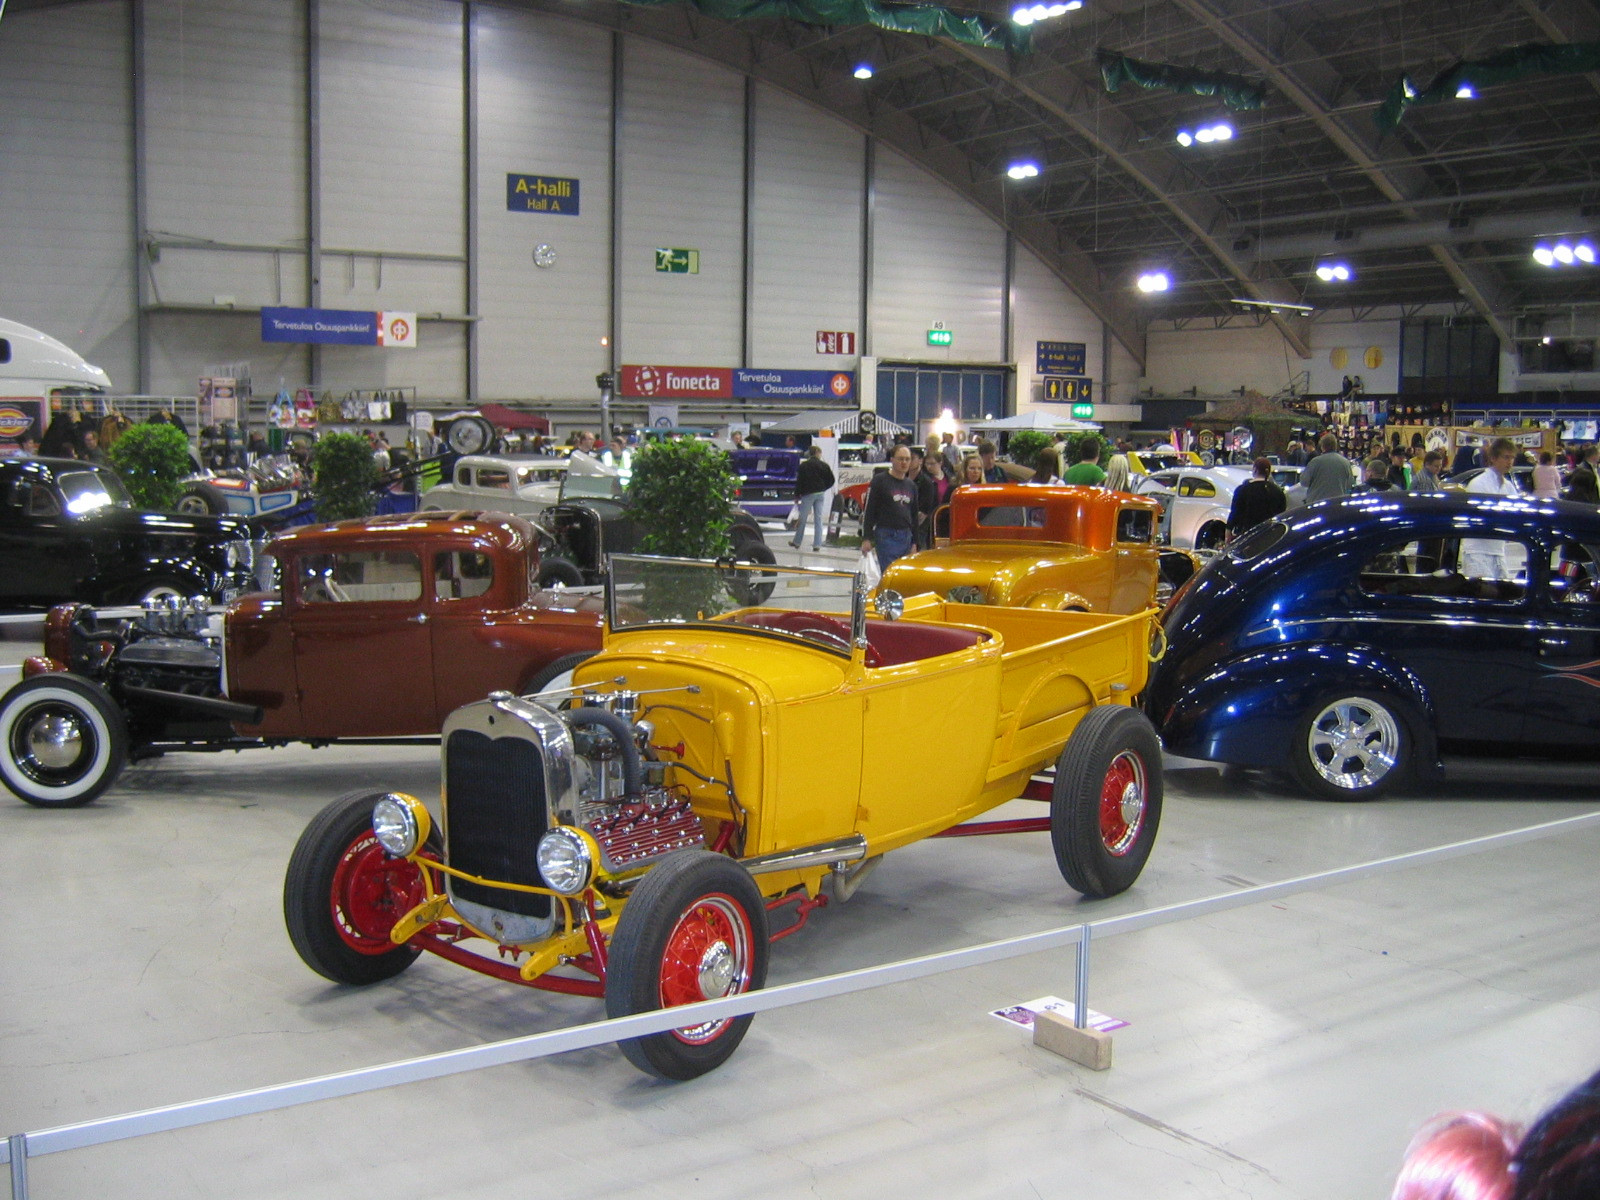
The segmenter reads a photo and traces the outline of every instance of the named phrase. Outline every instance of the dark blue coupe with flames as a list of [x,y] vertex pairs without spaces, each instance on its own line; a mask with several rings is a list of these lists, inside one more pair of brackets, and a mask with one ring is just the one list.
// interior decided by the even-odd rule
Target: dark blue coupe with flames
[[1163,619],[1169,647],[1152,674],[1144,703],[1169,752],[1186,757],[1290,772],[1307,790],[1329,799],[1365,801],[1407,780],[1436,776],[1442,752],[1600,759],[1600,510],[1579,503],[1454,493],[1418,495],[1371,493],[1294,510],[1249,530],[1178,593]]

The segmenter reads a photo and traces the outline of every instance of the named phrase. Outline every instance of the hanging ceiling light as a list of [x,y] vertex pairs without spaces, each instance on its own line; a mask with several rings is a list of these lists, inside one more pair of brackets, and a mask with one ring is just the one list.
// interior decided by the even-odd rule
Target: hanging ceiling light
[[1019,160],[1012,163],[1007,169],[1006,173],[1012,180],[1021,180],[1035,177],[1039,175],[1039,166],[1033,160]]
[[1596,260],[1596,253],[1593,244],[1585,241],[1572,244],[1562,241],[1553,246],[1546,244],[1537,244],[1532,252],[1532,259],[1541,266],[1550,267],[1572,265],[1576,263],[1593,264]]
[[1234,135],[1234,129],[1228,122],[1223,121],[1198,128],[1192,132],[1186,129],[1179,129],[1175,139],[1181,146],[1188,147],[1196,143],[1207,144],[1231,140]]
[[1028,26],[1041,21],[1058,17],[1083,7],[1083,0],[1058,0],[1054,3],[1018,7],[1012,11],[1011,20],[1017,25]]
[[1341,262],[1326,262],[1316,266],[1315,275],[1324,282],[1345,282],[1354,278],[1354,274],[1348,264]]
[[1462,82],[1458,87],[1455,93],[1455,98],[1465,100],[1476,99],[1476,92],[1470,83]]
[[1143,273],[1138,278],[1136,286],[1142,292],[1147,294],[1168,291],[1171,283],[1170,278],[1166,272],[1162,271]]
[[854,68],[853,74],[856,79],[863,80],[869,79],[873,77],[875,72],[871,64],[863,62]]

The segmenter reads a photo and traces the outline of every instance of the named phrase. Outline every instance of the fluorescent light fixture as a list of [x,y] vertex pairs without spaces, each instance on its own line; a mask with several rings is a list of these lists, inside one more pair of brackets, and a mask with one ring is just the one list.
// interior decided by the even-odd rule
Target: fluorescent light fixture
[[1164,271],[1158,271],[1141,274],[1138,278],[1136,285],[1141,292],[1148,293],[1164,292],[1170,289],[1170,278]]
[[1573,247],[1573,254],[1575,258],[1585,263],[1592,264],[1596,261],[1596,253],[1592,244],[1584,242]]
[[1021,180],[1038,176],[1039,170],[1038,164],[1030,160],[1019,160],[1011,164],[1007,169],[1006,173],[1012,180]]
[[1037,3],[1030,6],[1024,6],[1014,9],[1010,19],[1017,25],[1026,26],[1060,16],[1083,7],[1083,0],[1057,0],[1050,4]]
[[1470,100],[1476,98],[1476,93],[1471,84],[1464,82],[1459,85],[1455,95],[1456,99]]
[[865,80],[874,77],[874,69],[869,63],[861,63],[854,68],[853,74],[856,79]]
[[1550,247],[1545,245],[1537,245],[1532,252],[1533,259],[1541,265],[1548,267],[1554,265],[1554,254]]
[[1553,256],[1556,261],[1564,265],[1570,265],[1574,260],[1574,254],[1571,246],[1565,243],[1558,243],[1553,250]]
[[1285,302],[1268,301],[1249,298],[1231,298],[1230,303],[1244,307],[1264,310],[1270,313],[1285,311],[1308,314],[1314,311],[1314,307],[1309,305]]
[[1219,122],[1212,125],[1199,127],[1193,131],[1181,128],[1176,135],[1176,140],[1181,146],[1188,147],[1196,143],[1206,144],[1231,140],[1235,134],[1232,126],[1226,122]]
[[1324,282],[1345,282],[1353,278],[1353,273],[1347,264],[1340,262],[1326,262],[1316,266],[1315,275]]

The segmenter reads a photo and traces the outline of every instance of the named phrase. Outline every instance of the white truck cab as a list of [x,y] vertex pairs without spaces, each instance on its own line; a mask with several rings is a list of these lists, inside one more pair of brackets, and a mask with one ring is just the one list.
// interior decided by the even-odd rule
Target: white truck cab
[[48,334],[14,321],[0,318],[0,454],[14,454],[24,435],[39,439],[49,422],[54,401],[60,398],[105,395],[111,391],[111,382],[105,370],[86,362],[79,354]]
[[0,399],[21,398],[49,399],[56,394],[74,395],[103,394],[111,390],[111,381],[105,371],[88,363],[78,354],[63,343],[45,333],[14,321],[0,318]]

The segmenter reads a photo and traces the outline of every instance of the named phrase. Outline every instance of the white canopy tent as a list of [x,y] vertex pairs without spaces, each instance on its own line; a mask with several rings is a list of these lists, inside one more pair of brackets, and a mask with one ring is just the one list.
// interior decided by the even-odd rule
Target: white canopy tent
[[[829,428],[839,435],[859,433],[860,412],[851,410],[823,409],[806,411],[762,426],[761,433],[814,433]],[[898,435],[912,431],[878,414],[876,428],[878,434]]]
[[1036,430],[1050,432],[1098,432],[1103,427],[1096,423],[1082,421],[1066,417],[1058,417],[1046,412],[1035,409],[1028,412],[1002,418],[971,422],[967,427],[975,431],[1005,431]]

